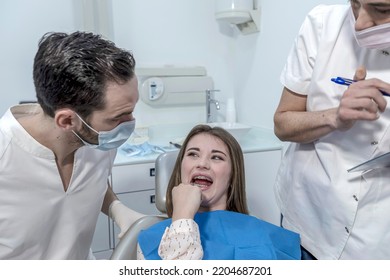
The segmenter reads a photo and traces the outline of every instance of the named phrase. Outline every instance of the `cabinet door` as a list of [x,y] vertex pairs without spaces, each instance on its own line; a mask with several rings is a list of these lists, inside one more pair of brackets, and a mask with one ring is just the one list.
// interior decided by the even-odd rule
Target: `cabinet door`
[[126,193],[118,194],[117,195],[121,202],[128,207],[134,210],[147,215],[153,215],[160,214],[155,205],[155,189],[153,188],[154,189],[143,190],[145,191],[130,192]]
[[101,213],[100,212],[97,222],[94,235],[92,242],[91,248],[94,254],[97,259],[105,258],[106,255],[111,255],[111,249],[113,245],[110,241],[110,232],[109,234],[110,226],[110,219],[105,214]]
[[277,150],[273,151],[268,151],[252,153],[244,153],[246,180],[246,190],[248,207],[251,215],[253,215],[261,219],[279,226],[280,224],[280,211],[275,199],[274,186],[276,176],[280,163],[282,155],[282,150]]
[[116,194],[120,193],[124,193],[137,191],[141,191],[149,189],[154,189],[155,183],[155,162],[151,163],[136,164],[126,165],[114,166],[112,172],[112,185],[113,189]]

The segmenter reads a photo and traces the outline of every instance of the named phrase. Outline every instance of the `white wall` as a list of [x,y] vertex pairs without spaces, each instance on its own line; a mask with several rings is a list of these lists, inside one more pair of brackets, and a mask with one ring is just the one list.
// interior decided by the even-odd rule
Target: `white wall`
[[[217,22],[214,17],[214,0],[112,0],[113,34],[112,38],[119,46],[133,51],[138,66],[152,64],[197,65],[206,67],[209,75],[213,77],[215,88],[222,90],[214,96],[224,103],[228,97],[235,97],[238,115],[238,121],[258,126],[273,128],[272,117],[278,103],[281,90],[279,76],[292,42],[306,13],[317,4],[346,4],[347,0],[311,0],[299,1],[283,0],[279,1],[259,0],[261,8],[261,32],[243,36],[238,30]],[[71,31],[80,28],[80,13],[77,7],[80,0],[1,0],[0,5],[0,34],[1,38],[0,67],[0,82],[2,86],[0,108],[0,115],[10,106],[22,100],[35,100],[32,78],[32,63],[39,38],[47,31]],[[224,105],[220,113],[224,114]]]
[[69,31],[74,29],[74,22],[72,1],[54,0],[0,0],[0,7],[0,81],[1,88],[0,93],[1,98],[0,107],[0,115],[2,115],[8,107],[19,102],[21,100],[36,100],[35,96],[32,77],[32,70],[33,60],[37,47],[38,41],[43,34],[50,31]]

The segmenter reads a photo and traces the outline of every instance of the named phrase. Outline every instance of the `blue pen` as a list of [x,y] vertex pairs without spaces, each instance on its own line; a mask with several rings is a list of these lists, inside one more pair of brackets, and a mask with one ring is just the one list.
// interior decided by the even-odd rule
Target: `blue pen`
[[[335,77],[337,78],[332,78],[331,81],[338,84],[343,85],[349,86],[350,85],[355,82],[357,81],[351,79],[340,77]],[[390,97],[390,94],[381,90],[379,90],[382,94],[382,95]]]

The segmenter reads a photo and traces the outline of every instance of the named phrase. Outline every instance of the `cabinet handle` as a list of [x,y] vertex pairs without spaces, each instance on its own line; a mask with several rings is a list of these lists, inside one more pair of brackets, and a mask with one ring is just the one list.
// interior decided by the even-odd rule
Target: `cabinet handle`
[[155,195],[150,195],[150,202],[151,204],[155,204]]
[[155,168],[150,168],[150,177],[155,177]]

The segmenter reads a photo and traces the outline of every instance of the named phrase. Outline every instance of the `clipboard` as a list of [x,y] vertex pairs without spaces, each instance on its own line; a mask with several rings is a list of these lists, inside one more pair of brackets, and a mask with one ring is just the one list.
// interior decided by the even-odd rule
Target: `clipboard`
[[371,169],[381,168],[390,167],[390,152],[383,154],[374,158],[357,165],[347,170],[349,172],[363,171]]

